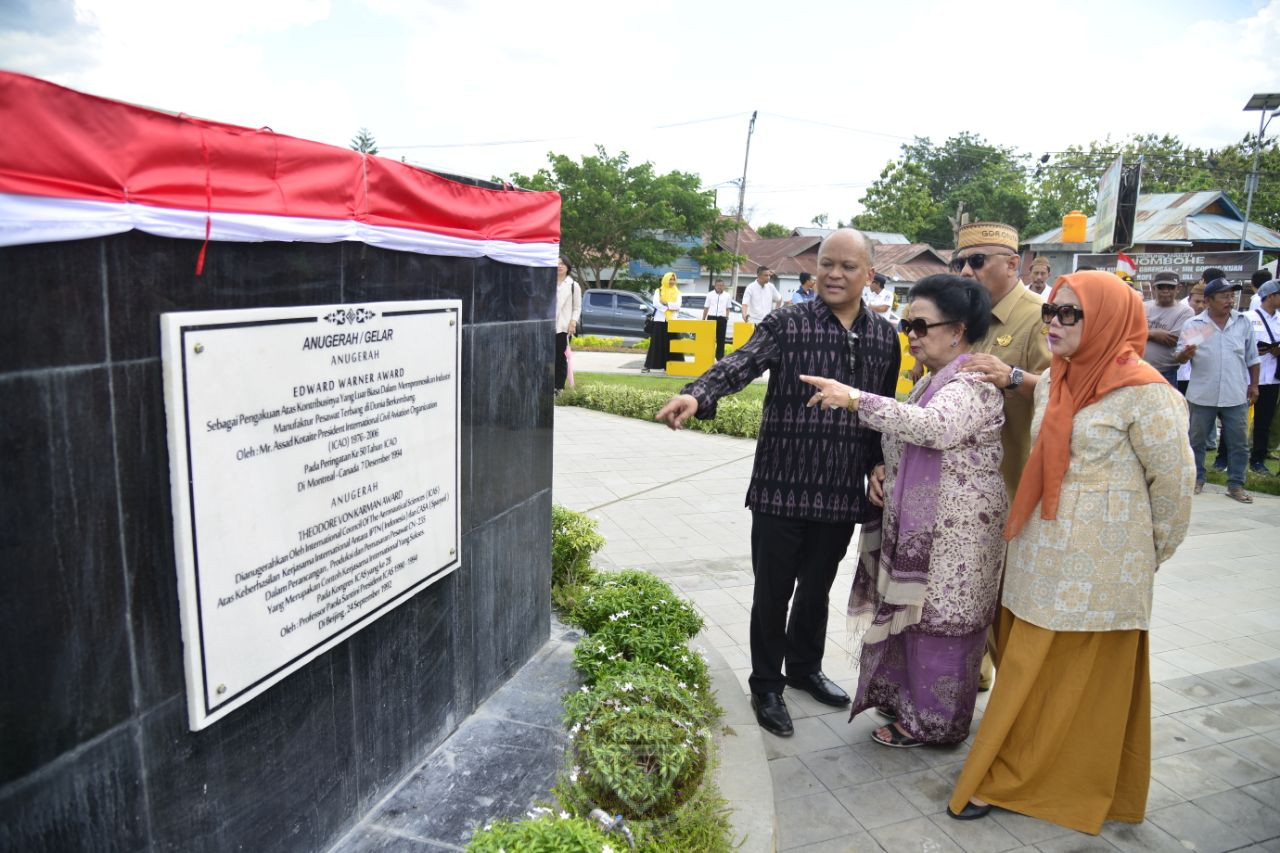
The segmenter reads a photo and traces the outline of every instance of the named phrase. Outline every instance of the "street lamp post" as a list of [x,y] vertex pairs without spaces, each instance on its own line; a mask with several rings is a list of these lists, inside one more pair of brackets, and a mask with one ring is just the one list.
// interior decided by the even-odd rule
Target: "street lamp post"
[[1260,121],[1258,134],[1255,143],[1255,150],[1252,167],[1246,179],[1247,198],[1245,214],[1238,249],[1244,251],[1247,240],[1247,231],[1251,215],[1253,196],[1258,183],[1258,171],[1260,154],[1264,133],[1269,122],[1280,110],[1280,93],[1255,93],[1248,102],[1243,111],[1260,111]]

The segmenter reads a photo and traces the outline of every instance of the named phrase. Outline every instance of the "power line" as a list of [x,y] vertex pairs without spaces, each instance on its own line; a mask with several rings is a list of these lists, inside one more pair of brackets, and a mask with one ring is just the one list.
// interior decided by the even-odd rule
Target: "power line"
[[[427,143],[392,145],[378,145],[382,149],[393,150],[474,148],[514,145],[537,144],[585,139],[587,134],[561,136],[451,143]],[[683,121],[654,125],[649,129],[662,130],[721,121],[747,115],[743,112],[692,119]]]

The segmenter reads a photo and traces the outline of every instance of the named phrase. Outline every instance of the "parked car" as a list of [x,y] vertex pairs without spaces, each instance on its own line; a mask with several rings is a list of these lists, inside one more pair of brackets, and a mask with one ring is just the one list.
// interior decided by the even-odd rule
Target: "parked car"
[[[706,303],[706,294],[702,293],[682,295],[682,306],[681,315],[685,317],[685,308],[692,312],[688,319],[702,319],[702,312]],[[726,325],[726,341],[733,342],[733,332],[735,324],[741,320],[742,314],[742,305],[734,299],[728,313],[728,321]]]
[[[608,289],[589,289],[583,292],[582,310],[580,324],[582,334],[644,338],[644,320],[655,311],[655,306],[643,295],[628,291]],[[682,294],[682,304],[678,314],[680,319],[701,320],[706,294]],[[732,341],[733,323],[742,316],[740,303],[733,302],[726,333],[726,340]]]
[[645,319],[653,312],[654,307],[647,298],[633,292],[609,289],[593,289],[584,290],[580,323],[582,334],[641,338],[645,337],[644,328]]

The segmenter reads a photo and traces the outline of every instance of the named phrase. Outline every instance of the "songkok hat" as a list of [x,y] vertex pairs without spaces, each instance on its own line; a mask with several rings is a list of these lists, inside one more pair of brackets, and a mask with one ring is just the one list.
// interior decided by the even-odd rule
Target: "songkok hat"
[[1176,285],[1180,282],[1177,273],[1170,270],[1157,271],[1153,276],[1152,281],[1153,285],[1165,282],[1170,282]]
[[1048,270],[1051,269],[1051,265],[1047,259],[1043,257],[1036,257],[1031,263],[1029,269],[1034,269],[1038,267],[1043,267]]
[[1198,282],[1192,286],[1189,292],[1189,295],[1196,294],[1204,294],[1205,290],[1205,286],[1203,282]]
[[1231,282],[1224,278],[1218,278],[1209,282],[1205,287],[1205,297],[1212,296],[1218,293],[1226,291],[1238,291],[1242,290],[1242,284]]
[[1011,226],[1005,224],[993,222],[975,222],[962,225],[958,232],[956,250],[977,246],[993,246],[1007,248],[1016,253],[1018,249],[1018,231]]

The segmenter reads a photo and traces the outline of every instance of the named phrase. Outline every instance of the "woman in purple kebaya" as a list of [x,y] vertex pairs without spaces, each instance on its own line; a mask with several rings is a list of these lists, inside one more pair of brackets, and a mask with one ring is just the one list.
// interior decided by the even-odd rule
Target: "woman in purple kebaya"
[[861,425],[881,432],[885,462],[870,478],[869,499],[884,510],[881,518],[863,525],[860,548],[861,557],[850,594],[849,623],[860,675],[851,715],[874,708],[889,722],[871,735],[879,744],[899,748],[959,743],[969,735],[986,635],[997,607],[1004,550],[1002,531],[1008,508],[1007,491],[1001,474],[1003,407],[1001,392],[977,374],[959,370],[968,359],[970,346],[987,332],[991,311],[990,295],[981,284],[952,275],[931,275],[910,290],[910,319],[900,322],[913,356],[929,369],[904,402],[852,389],[832,380],[802,376],[818,389],[809,404],[856,410]]

